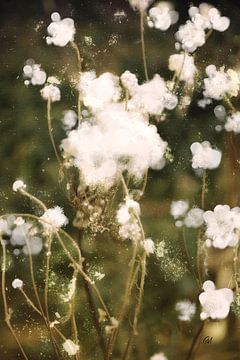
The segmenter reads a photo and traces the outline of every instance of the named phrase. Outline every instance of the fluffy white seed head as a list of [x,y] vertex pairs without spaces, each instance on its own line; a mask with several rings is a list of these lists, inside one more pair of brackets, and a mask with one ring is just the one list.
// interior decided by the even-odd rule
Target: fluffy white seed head
[[204,319],[210,318],[214,320],[219,319],[225,319],[228,315],[230,310],[230,306],[233,300],[233,291],[228,288],[224,288],[216,290],[213,282],[208,280],[204,282],[203,287],[204,292],[199,295],[199,300],[202,307],[202,311],[200,315],[201,320],[206,320]]
[[73,356],[76,355],[80,348],[80,346],[74,343],[71,339],[67,339],[63,344],[63,349],[67,352],[69,356]]
[[60,101],[61,97],[61,93],[59,88],[56,86],[51,84],[49,85],[45,85],[43,89],[40,91],[42,96],[44,100],[46,100],[50,99],[52,101],[50,102],[55,102]]
[[52,226],[58,228],[62,227],[68,224],[68,220],[66,216],[64,215],[63,210],[61,207],[57,206],[53,207],[55,208],[51,208],[45,211],[43,215],[39,218],[43,220],[42,222],[43,226],[47,229],[51,228]]
[[191,321],[196,312],[196,304],[188,300],[183,300],[176,303],[175,308],[178,313],[178,318],[180,321],[184,321],[188,322]]
[[68,110],[66,111],[65,111],[63,115],[62,122],[64,130],[68,131],[72,129],[76,125],[78,117],[74,110]]
[[64,157],[72,160],[73,165],[77,167],[81,172],[86,184],[92,186],[99,185],[108,188],[118,181],[121,173],[126,171],[136,178],[141,178],[149,167],[153,169],[160,169],[164,164],[164,154],[167,147],[167,143],[163,141],[157,132],[157,128],[153,125],[149,125],[145,120],[144,116],[134,111],[126,111],[124,103],[110,105],[105,107],[104,111],[100,112],[90,121],[86,121],[81,123],[78,129],[70,131],[66,139],[63,140],[61,145]]
[[12,287],[15,289],[19,289],[23,287],[23,281],[17,278],[15,279],[14,279],[12,283]]
[[189,205],[188,201],[183,200],[180,200],[176,201],[172,201],[170,209],[170,214],[174,217],[172,218],[177,219],[185,215],[189,207]]
[[231,131],[237,134],[239,134],[240,132],[240,111],[233,113],[229,116],[227,117],[226,122],[224,126],[225,130],[229,132]]
[[16,192],[26,188],[26,184],[21,180],[16,180],[13,184],[12,188],[14,192],[15,191]]
[[80,79],[78,86],[78,90],[80,94],[82,100],[85,106],[89,107],[93,112],[103,110],[106,105],[116,102],[120,99],[121,93],[121,88],[119,84],[119,77],[109,72],[104,73],[97,77],[95,71],[89,71],[81,74]]
[[155,6],[150,9],[148,13],[148,23],[149,27],[154,27],[159,30],[164,31],[168,29],[171,25],[176,23],[178,20],[179,16],[177,12],[173,10],[173,8],[172,4],[166,1],[161,1]]
[[157,353],[151,356],[150,359],[151,360],[168,360],[167,357],[163,354],[165,353],[160,352],[162,353]]
[[227,205],[216,205],[213,211],[208,210],[203,214],[203,218],[205,222],[206,226],[206,230],[205,234],[207,239],[207,243],[205,244],[209,247],[212,246],[219,249],[224,249],[229,246],[233,247],[237,244],[238,240],[238,232],[240,228],[240,208],[236,207],[232,209]]
[[149,239],[145,239],[143,245],[145,252],[146,250],[147,255],[153,254],[155,250],[155,245],[152,239],[148,238]]
[[69,18],[66,18],[61,20],[61,18],[59,14],[55,12],[51,15],[52,23],[48,26],[47,31],[49,35],[49,36],[46,37],[46,41],[48,45],[53,44],[53,45],[62,47],[66,46],[69,42],[74,41],[74,37],[76,30],[75,28],[73,19]]
[[218,167],[221,161],[222,154],[221,151],[213,149],[208,141],[205,141],[201,143],[197,142],[193,143],[190,148],[192,153],[192,167],[195,169],[214,169]]
[[39,85],[43,85],[46,81],[47,76],[45,71],[42,69],[40,64],[36,64],[34,63],[29,64],[27,63],[23,68],[23,75],[25,79],[29,79],[25,84]]
[[177,40],[181,45],[182,49],[190,53],[194,52],[197,48],[202,46],[204,45],[206,40],[204,31],[201,27],[190,21],[187,21],[185,24],[180,26],[179,29],[175,35]]
[[135,10],[142,12],[146,10],[150,5],[153,1],[154,0],[129,0],[129,2],[132,8]]
[[219,100],[223,99],[225,95],[232,97],[237,96],[240,88],[240,80],[239,76],[237,72],[231,69],[226,70],[222,66],[218,71],[215,65],[209,65],[206,69],[206,73],[208,77],[204,79],[204,91],[203,93],[204,97],[212,99]]

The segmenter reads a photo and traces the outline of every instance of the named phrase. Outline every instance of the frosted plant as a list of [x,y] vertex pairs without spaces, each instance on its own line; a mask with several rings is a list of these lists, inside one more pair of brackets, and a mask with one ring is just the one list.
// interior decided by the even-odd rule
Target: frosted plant
[[[118,356],[126,360],[131,358],[134,338],[137,334],[145,288],[148,262],[154,260],[154,264],[162,273],[166,282],[180,282],[186,274],[197,284],[199,298],[199,305],[186,300],[175,302],[176,320],[190,322],[201,305],[200,319],[224,319],[228,316],[234,296],[239,299],[239,275],[238,264],[240,221],[240,208],[217,204],[213,211],[205,211],[205,196],[207,192],[206,171],[219,168],[223,152],[213,148],[209,142],[195,142],[191,145],[192,161],[188,163],[188,169],[193,168],[202,181],[200,203],[189,208],[190,200],[171,201],[170,212],[178,228],[177,240],[165,238],[156,241],[152,235],[153,229],[149,228],[146,235],[141,218],[146,208],[140,204],[149,180],[149,171],[158,171],[175,160],[168,143],[161,137],[159,120],[168,120],[168,113],[173,110],[176,117],[179,113],[183,117],[192,101],[196,75],[198,75],[197,90],[203,82],[203,98],[197,104],[204,108],[215,100],[224,100],[224,105],[216,105],[213,111],[228,132],[239,133],[239,113],[230,100],[239,94],[240,80],[237,71],[223,67],[218,70],[214,64],[206,67],[207,77],[200,82],[201,73],[195,60],[197,49],[204,45],[213,30],[224,32],[229,26],[230,20],[210,5],[203,3],[199,7],[191,6],[189,10],[190,19],[180,26],[175,35],[177,53],[170,55],[166,65],[173,74],[172,79],[166,79],[155,71],[149,75],[145,37],[145,25],[164,31],[177,22],[178,14],[169,2],[154,3],[150,0],[128,0],[140,21],[140,41],[145,79],[127,69],[121,73],[89,69],[75,40],[76,31],[73,18],[60,18],[59,12],[53,13],[47,31],[46,42],[62,48],[68,45],[76,56],[77,64],[76,72],[72,71],[69,89],[70,94],[75,91],[77,99],[76,104],[68,105],[70,110],[64,111],[61,118],[61,126],[66,131],[59,145],[56,141],[52,122],[54,103],[62,100],[60,86],[64,80],[64,92],[67,87],[67,77],[47,76],[41,65],[28,60],[23,67],[24,84],[43,85],[40,93],[46,105],[47,124],[50,138],[59,169],[59,180],[62,189],[66,189],[68,203],[66,215],[60,206],[46,204],[28,191],[25,183],[20,179],[15,181],[12,188],[16,196],[23,195],[33,203],[36,212],[28,214],[19,213],[0,216],[0,232],[2,251],[2,285],[3,307],[6,322],[17,343],[24,358],[28,358],[11,321],[14,320],[8,297],[7,272],[17,260],[29,267],[31,282],[19,279],[17,274],[11,275],[12,287],[19,290],[18,295],[23,296],[31,310],[41,318],[52,350],[51,356],[58,358],[69,356],[79,360],[83,352],[88,357],[92,357],[91,350],[84,347],[84,337],[80,338],[79,316],[90,327],[90,318],[83,313],[79,314],[84,306],[81,299],[86,299],[99,342],[99,350],[94,344],[95,356],[110,360]],[[214,282],[204,281],[208,270],[208,247],[216,248],[221,251],[229,247],[233,255],[233,271],[229,287],[216,290]],[[124,272],[114,257],[114,266],[122,278],[120,282],[111,279],[105,259],[100,252],[107,251],[110,240],[124,263]],[[99,265],[88,249],[95,245],[103,264]],[[189,349],[188,359],[192,358],[201,330]],[[161,351],[151,356],[150,360],[167,360],[166,356]],[[82,34],[85,46],[93,45],[93,37]],[[111,299],[104,286],[114,284],[111,289]],[[55,261],[61,264],[61,271],[55,271]],[[36,271],[34,259],[40,259]],[[114,295],[115,287],[119,300],[115,301]],[[34,292],[33,300],[31,291],[24,291],[29,287]],[[41,278],[41,283],[37,285],[37,275]],[[121,333],[125,336],[124,342],[117,340],[122,338]],[[119,10],[115,18],[124,12]],[[193,234],[199,232],[196,240]],[[199,295],[202,286],[204,291]]]
[[225,319],[228,315],[230,310],[230,306],[233,301],[233,292],[230,288],[215,289],[215,284],[211,281],[204,281],[203,288],[204,292],[199,295],[199,300],[202,307],[202,311],[200,315],[201,320],[204,320],[208,318],[214,319]]
[[195,169],[199,168],[204,169],[214,169],[218,167],[221,161],[221,157],[222,157],[221,151],[213,149],[208,141],[205,141],[201,143],[196,142],[191,145],[192,159],[192,167]]

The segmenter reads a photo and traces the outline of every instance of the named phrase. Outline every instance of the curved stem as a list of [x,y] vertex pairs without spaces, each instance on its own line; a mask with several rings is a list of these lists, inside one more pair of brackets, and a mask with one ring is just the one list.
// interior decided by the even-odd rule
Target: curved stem
[[199,339],[200,336],[203,330],[205,322],[202,322],[202,323],[195,336],[193,339],[191,346],[187,355],[187,356],[186,360],[190,360],[193,359],[194,354],[196,346],[197,346]]
[[28,360],[28,358],[17,336],[13,327],[12,327],[10,319],[11,319],[11,316],[9,312],[7,299],[6,290],[6,249],[4,241],[1,238],[0,240],[3,252],[2,272],[2,278],[1,285],[3,302],[5,318],[5,321],[19,348],[25,360]]
[[[78,70],[79,76],[81,75],[82,71],[82,60],[79,48],[75,42],[70,42],[71,46],[75,52],[77,57]],[[81,98],[79,90],[78,93],[78,100],[77,104],[78,112],[78,125],[80,125],[81,119],[82,121],[81,105]]]
[[124,294],[122,305],[119,314],[117,318],[118,322],[118,327],[114,329],[108,343],[108,358],[111,356],[119,330],[120,327],[125,315],[126,310],[128,306],[130,300],[131,290],[132,290],[133,282],[134,268],[137,255],[138,244],[139,243],[135,242],[133,250],[132,257],[130,263],[130,268]]
[[47,208],[45,204],[40,200],[33,195],[31,194],[25,190],[24,189],[20,189],[20,193],[26,196],[32,201],[36,203],[38,205],[44,210],[42,211],[47,211]]
[[144,34],[144,13],[145,12],[141,11],[140,16],[140,25],[141,43],[142,55],[144,70],[146,82],[147,81],[149,80],[147,64],[146,55],[145,41]]
[[19,289],[19,290],[22,294],[26,300],[30,307],[32,307],[34,310],[35,311],[41,316],[42,316],[42,314],[40,310],[35,306],[33,302],[22,288]]
[[238,239],[238,242],[234,249],[233,267],[234,280],[235,282],[236,294],[237,296],[239,293],[238,276],[239,272],[238,271],[238,263],[239,249],[240,243]]
[[202,178],[202,184],[201,199],[201,207],[203,211],[205,207],[205,200],[206,188],[206,184],[207,186],[206,181],[207,175],[206,170],[204,170]]
[[29,244],[28,238],[27,237],[25,238],[28,251],[29,262],[30,274],[32,282],[32,284],[34,292],[40,311],[45,322],[46,327],[48,330],[49,331],[52,344],[54,350],[58,359],[60,358],[58,350],[56,341],[54,337],[54,335],[50,326],[50,322],[48,316],[46,317],[42,306],[35,279],[33,263],[30,245]]
[[144,287],[146,275],[146,253],[145,251],[142,259],[141,262],[141,269],[142,269],[141,273],[141,277],[139,291],[137,302],[135,310],[133,322],[132,329],[124,354],[122,358],[122,360],[128,360],[130,355],[131,355],[131,348],[133,339],[136,334],[137,336],[137,327],[143,298],[144,291]]
[[48,323],[50,323],[49,310],[48,296],[49,278],[50,263],[51,251],[52,237],[51,234],[47,241],[47,245],[46,260],[45,279],[44,294],[44,298],[45,310]]
[[[89,306],[90,311],[94,325],[95,328],[98,336],[99,341],[99,345],[102,351],[103,356],[104,360],[108,359],[107,358],[107,349],[104,337],[102,333],[101,327],[99,322],[98,315],[94,301],[94,300],[91,289],[88,283],[85,279],[83,279],[85,292],[86,292],[86,295]],[[82,238],[80,235],[80,246],[83,258],[85,258],[85,255],[82,249],[81,242]],[[82,266],[85,273],[87,271],[85,262],[83,262]]]
[[49,96],[47,103],[47,115],[48,129],[49,135],[54,152],[59,165],[60,170],[60,174],[61,180],[63,177],[63,173],[64,175],[63,169],[63,165],[57,149],[53,135],[52,121],[51,116],[51,99]]

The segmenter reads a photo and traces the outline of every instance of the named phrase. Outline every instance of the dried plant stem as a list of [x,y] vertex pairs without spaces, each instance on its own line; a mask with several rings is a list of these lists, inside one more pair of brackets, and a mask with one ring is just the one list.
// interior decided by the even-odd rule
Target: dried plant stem
[[142,55],[144,70],[146,82],[147,81],[149,80],[147,64],[146,55],[145,41],[144,34],[144,11],[141,11],[140,16],[140,25],[141,43]]
[[203,211],[205,207],[205,200],[206,188],[207,184],[206,179],[207,181],[207,175],[206,170],[204,170],[202,178],[202,183],[201,198],[201,207]]
[[120,327],[124,318],[126,311],[130,301],[130,297],[133,284],[133,280],[134,270],[137,254],[138,248],[138,244],[139,243],[135,242],[133,249],[132,257],[130,263],[130,267],[129,271],[126,285],[122,304],[119,314],[117,318],[118,322],[118,327],[114,329],[110,337],[108,344],[108,359],[109,359],[112,353]]
[[[63,230],[59,228],[54,228],[56,236],[62,248],[74,267],[80,274],[83,278],[93,289],[95,293],[109,320],[111,320],[111,316],[107,307],[101,295],[99,290],[95,284],[84,271],[82,267],[82,258],[80,250],[77,245],[73,238]],[[36,286],[34,275],[32,257],[30,253],[29,255],[30,266],[30,270],[34,291],[40,310],[44,319],[45,317]],[[78,262],[73,258],[69,251],[66,247],[59,234],[59,232],[65,236],[71,241],[78,253],[79,258]],[[51,226],[51,224],[44,220],[36,216],[31,214],[18,213],[14,213],[11,215],[18,217],[23,216],[21,217],[26,217],[34,219],[41,223],[45,223]],[[4,215],[0,216],[0,219],[9,216],[9,213]],[[30,252],[30,248],[29,251]]]
[[183,60],[180,71],[178,73],[175,71],[171,82],[172,82],[173,86],[172,84],[172,92],[175,93],[176,93],[180,79],[183,71],[186,58],[186,54],[187,55],[185,51],[184,50],[184,55]]
[[52,121],[51,116],[51,99],[49,96],[47,103],[47,115],[48,129],[49,135],[54,152],[58,163],[59,164],[60,174],[61,180],[63,177],[64,173],[63,169],[63,165],[57,149],[53,135]]
[[[86,295],[90,311],[94,325],[95,328],[98,336],[99,344],[100,347],[103,355],[104,360],[108,359],[107,358],[107,349],[104,337],[101,328],[98,317],[98,315],[93,296],[91,289],[91,288],[86,280],[84,278],[83,282]],[[82,249],[81,242],[82,238],[82,234],[80,232],[80,239],[79,244],[83,258],[85,258],[85,255]],[[86,264],[84,261],[82,265],[84,272],[87,272]]]
[[141,191],[141,195],[143,195],[145,192],[147,184],[148,178],[148,170],[146,170],[144,174],[144,178],[142,187]]
[[192,266],[191,263],[191,259],[188,249],[186,238],[186,233],[184,225],[182,228],[182,232],[183,236],[182,235],[183,240],[183,244],[186,257],[187,265],[188,263],[188,268],[190,273],[194,273],[193,274],[196,279],[196,281],[198,281],[197,276],[195,272],[195,270]]
[[[82,60],[79,48],[75,42],[70,42],[71,46],[75,52],[77,57],[78,70],[79,76],[81,75],[82,71]],[[82,119],[81,106],[81,101],[80,92],[78,92],[78,101],[77,105],[78,111],[78,123],[80,126],[80,123]]]
[[28,251],[29,259],[29,266],[31,279],[34,292],[38,305],[39,308],[46,325],[47,328],[50,334],[51,342],[54,350],[58,359],[60,358],[58,350],[56,341],[54,335],[50,326],[50,322],[48,316],[46,317],[42,306],[35,279],[34,271],[33,262],[30,245],[29,244],[27,237],[26,238],[26,243]]
[[137,336],[137,328],[139,316],[140,314],[143,297],[144,291],[144,287],[146,275],[146,253],[145,251],[141,260],[141,276],[139,290],[133,321],[132,330],[130,334],[129,338],[122,360],[128,360],[130,355],[131,355],[131,348],[133,339],[136,334]]
[[230,170],[231,177],[230,182],[231,180],[231,185],[229,188],[229,202],[230,206],[234,207],[237,206],[238,202],[239,192],[239,181],[238,181],[240,173],[240,170],[238,158],[239,157],[238,150],[238,144],[236,136],[233,132],[226,134],[226,139],[228,149],[229,159],[231,171]]
[[233,267],[233,272],[235,284],[236,294],[239,294],[238,276],[239,275],[238,266],[239,247],[240,245],[239,240],[238,238],[238,242],[234,249]]
[[46,206],[41,200],[37,198],[33,195],[31,194],[27,191],[23,189],[20,189],[20,193],[25,196],[29,198],[30,200],[34,202],[44,210],[42,211],[47,211],[47,207]]
[[[42,313],[34,304],[33,302],[26,293],[23,289],[24,288],[20,288],[19,290],[22,294],[26,300],[30,307],[32,307],[34,311],[38,313],[43,319],[46,323],[47,322],[47,318]],[[65,341],[66,339],[66,337],[62,334],[60,330],[55,327],[52,328],[55,329],[58,334],[61,334],[61,336]]]
[[[202,277],[201,258],[201,254],[202,236],[202,230],[200,229],[198,233],[197,243],[196,250],[196,265],[197,273],[198,277],[199,287],[201,290],[202,284]],[[204,170],[202,178],[201,200],[201,207],[204,211],[205,206],[205,202],[206,184],[206,179],[207,173],[206,175],[206,170]]]
[[105,303],[101,295],[99,290],[95,284],[84,271],[82,267],[82,265],[79,265],[69,252],[61,238],[57,231],[56,234],[56,235],[60,244],[64,250],[66,254],[71,261],[73,265],[78,271],[83,278],[84,279],[88,282],[87,283],[91,285],[94,290],[99,301],[107,315],[110,320],[111,318],[111,316]]
[[40,310],[35,306],[33,302],[26,293],[23,289],[24,288],[20,288],[19,290],[22,294],[26,300],[27,302],[30,306],[31,307],[42,317],[42,314]]
[[[131,292],[134,284],[135,278],[138,276],[139,266],[135,267],[136,260],[139,246],[139,242],[137,239],[134,244],[133,252],[132,257],[130,264],[130,268],[129,272],[122,305],[120,311],[118,318],[117,316],[118,324],[118,328],[114,329],[109,340],[108,347],[108,360],[111,356],[116,340],[119,330],[121,324],[123,320],[128,306],[130,301]],[[133,324],[134,331],[136,331],[137,323],[138,318],[141,306],[141,300],[138,300],[136,308],[134,318],[134,326]],[[142,237],[143,243],[145,239],[145,235],[141,220],[138,214],[134,212],[134,216],[136,219],[140,228]],[[144,266],[141,265],[142,270],[145,269],[143,279],[141,275],[141,282],[140,289],[144,287],[144,281],[146,273],[146,253],[144,253]],[[129,191],[124,178],[122,174],[121,178],[122,184],[126,197],[129,196]],[[139,295],[139,299],[142,299],[142,295],[140,290]],[[130,349],[132,340],[130,340],[129,347]],[[128,354],[129,350],[126,350]],[[129,340],[132,336],[131,334]],[[142,273],[143,275],[143,270]]]
[[51,251],[52,240],[52,236],[51,234],[47,240],[47,243],[46,261],[45,272],[45,277],[44,296],[44,300],[46,316],[48,321],[49,324],[50,322],[49,311],[48,296],[49,278],[50,263]]
[[2,264],[2,277],[1,282],[2,294],[4,310],[5,317],[5,321],[19,348],[25,360],[29,360],[19,340],[11,323],[10,318],[11,320],[11,315],[9,312],[7,299],[6,290],[6,249],[4,241],[0,238],[3,253]]
[[199,339],[202,333],[205,323],[204,321],[203,321],[196,334],[192,341],[191,346],[187,355],[187,356],[186,360],[190,360],[193,359],[195,351],[196,351]]
[[[71,316],[72,328],[75,344],[79,345],[79,341],[78,332],[76,321],[75,312],[75,295],[74,293],[73,299],[71,305]],[[78,351],[75,356],[76,360],[80,360],[80,355],[79,351]]]

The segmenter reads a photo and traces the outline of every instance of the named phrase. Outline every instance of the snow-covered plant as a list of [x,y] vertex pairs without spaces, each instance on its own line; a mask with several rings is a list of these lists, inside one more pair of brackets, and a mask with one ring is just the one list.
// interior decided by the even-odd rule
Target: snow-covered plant
[[[81,308],[79,297],[79,279],[84,282],[90,313],[93,317],[103,359],[108,360],[121,356],[124,360],[131,359],[134,338],[138,333],[148,263],[154,257],[159,262],[166,279],[170,281],[180,281],[187,274],[196,279],[198,290],[191,299],[179,300],[175,305],[175,316],[182,322],[191,322],[194,317],[200,321],[226,319],[233,305],[239,297],[239,277],[238,264],[240,221],[240,208],[236,206],[216,205],[213,210],[205,210],[205,199],[209,171],[214,173],[221,165],[223,152],[200,137],[192,143],[185,143],[189,157],[189,170],[203,181],[199,203],[189,200],[172,200],[170,207],[170,213],[174,220],[179,233],[183,233],[183,247],[180,256],[174,246],[163,240],[154,239],[149,229],[145,230],[142,215],[145,209],[141,205],[151,170],[159,177],[162,169],[174,160],[166,136],[160,135],[159,122],[165,120],[172,110],[174,115],[190,105],[197,75],[202,77],[202,99],[198,105],[205,107],[215,101],[223,101],[229,111],[222,105],[216,105],[214,112],[217,118],[225,121],[224,128],[229,132],[240,133],[240,114],[231,102],[231,98],[239,96],[240,82],[238,71],[209,64],[206,68],[207,78],[197,67],[195,59],[197,49],[203,46],[213,31],[223,32],[230,26],[230,20],[209,4],[203,3],[198,7],[190,6],[189,17],[185,24],[181,24],[175,34],[177,53],[170,55],[167,65],[174,76],[169,80],[157,73],[149,74],[144,32],[146,24],[155,31],[165,31],[172,25],[176,24],[179,18],[171,3],[163,1],[156,3],[151,0],[129,0],[129,4],[140,18],[140,39],[145,79],[126,69],[123,73],[117,74],[107,71],[100,73],[87,67],[75,39],[77,35],[74,20],[70,18],[63,18],[55,11],[51,16],[51,22],[47,29],[46,43],[63,48],[69,46],[76,56],[78,67],[70,86],[71,94],[73,86],[78,99],[72,109],[66,109],[61,116],[62,128],[66,132],[58,145],[55,141],[52,119],[53,104],[62,100],[61,80],[53,76],[48,76],[40,65],[31,60],[26,61],[23,68],[24,85],[41,85],[40,94],[47,109],[47,122],[50,139],[59,169],[59,180],[65,190],[71,212],[58,205],[47,205],[29,191],[23,180],[17,179],[11,189],[19,195],[27,197],[37,208],[36,213],[4,215],[0,216],[0,233],[2,249],[2,293],[6,322],[14,337],[24,358],[29,359],[11,322],[12,310],[9,306],[6,276],[8,269],[8,254],[21,255],[29,259],[29,271],[34,298],[26,291],[27,283],[16,276],[11,279],[12,288],[22,296],[33,311],[40,316],[49,334],[54,358],[73,357],[77,360],[82,359],[81,326],[76,319]],[[119,299],[123,294],[120,304],[113,304],[99,283],[107,274],[104,269],[93,268],[82,244],[82,238],[95,239],[100,235],[109,236],[118,249],[127,249],[129,258],[125,262],[126,277],[123,288],[118,289]],[[208,252],[214,248],[221,252],[228,247],[233,250],[233,280],[227,287],[216,289],[214,282],[208,279]],[[53,281],[52,263],[54,256],[63,257],[68,274],[62,284]],[[35,279],[34,258],[43,255],[45,265],[41,271],[42,282],[39,287]],[[59,311],[50,304],[51,287],[61,284],[57,290]],[[149,354],[151,360],[167,359],[161,348],[159,353]],[[123,348],[117,348],[117,341],[124,332]],[[194,246],[189,245],[186,236],[186,231],[190,231]],[[196,338],[189,350],[188,359],[192,357]],[[67,332],[66,322],[71,324],[71,333]],[[199,92],[200,78],[196,84]],[[124,324],[128,315],[129,325]],[[116,265],[117,271],[121,274],[121,269]],[[86,358],[90,356],[85,348]]]

